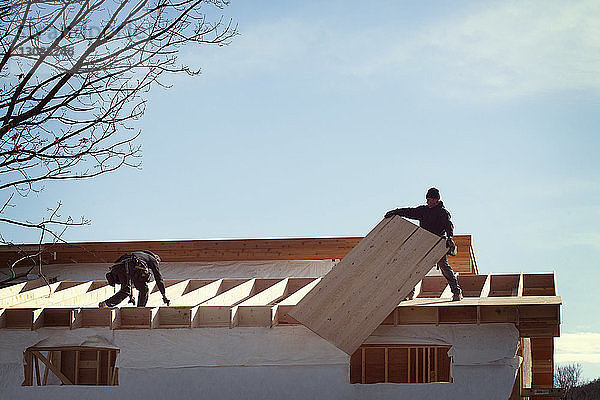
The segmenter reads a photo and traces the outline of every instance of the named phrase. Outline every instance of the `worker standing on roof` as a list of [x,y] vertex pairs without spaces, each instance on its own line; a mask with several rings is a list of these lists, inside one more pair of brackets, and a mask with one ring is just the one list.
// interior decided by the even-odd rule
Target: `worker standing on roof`
[[[444,208],[444,204],[440,199],[439,189],[431,187],[426,194],[426,199],[427,205],[423,205],[413,208],[400,208],[389,211],[385,214],[385,219],[396,215],[418,220],[421,227],[439,236],[446,236],[446,245],[449,249],[449,253],[455,253],[456,247],[452,239],[453,235],[453,226],[450,213]],[[447,279],[453,294],[453,301],[459,301],[462,297],[462,293],[455,275],[451,267],[448,262],[446,254],[437,264],[443,275]],[[412,293],[414,294],[414,288]]]
[[159,256],[149,251],[136,251],[119,257],[106,275],[109,284],[113,286],[117,283],[121,285],[119,291],[114,295],[105,301],[99,303],[99,307],[114,307],[128,297],[131,303],[135,303],[133,299],[131,285],[135,286],[139,293],[137,307],[143,307],[147,304],[149,291],[148,284],[151,280],[150,271],[152,271],[157,285],[163,297],[163,302],[168,306],[170,303],[166,296],[164,283],[159,270],[159,263],[161,260]]

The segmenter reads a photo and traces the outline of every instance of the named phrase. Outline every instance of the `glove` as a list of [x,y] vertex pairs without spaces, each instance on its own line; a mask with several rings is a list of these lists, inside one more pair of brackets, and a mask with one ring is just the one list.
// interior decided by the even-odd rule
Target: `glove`
[[385,214],[384,218],[389,218],[395,215],[396,215],[395,210],[391,210],[389,211]]
[[168,307],[170,304],[170,300],[165,296],[163,296],[163,301]]
[[448,249],[447,255],[448,254],[452,256],[456,256],[457,252],[457,249],[455,244],[451,237],[450,237],[446,239],[446,246]]

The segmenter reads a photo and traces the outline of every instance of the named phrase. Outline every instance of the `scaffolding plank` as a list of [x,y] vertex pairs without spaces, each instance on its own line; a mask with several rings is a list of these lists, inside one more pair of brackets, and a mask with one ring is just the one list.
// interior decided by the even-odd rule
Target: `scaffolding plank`
[[445,243],[441,238],[419,227],[400,217],[391,217],[383,220],[339,263],[287,314],[345,352],[351,355],[374,330],[379,326],[398,304],[425,275],[446,251]]

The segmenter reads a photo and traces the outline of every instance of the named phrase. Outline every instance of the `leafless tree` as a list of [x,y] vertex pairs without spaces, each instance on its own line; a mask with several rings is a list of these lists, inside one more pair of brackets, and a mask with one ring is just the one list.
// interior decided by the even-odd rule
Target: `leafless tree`
[[[200,72],[178,61],[179,50],[186,45],[226,45],[237,33],[237,26],[219,16],[226,0],[0,0],[0,233],[4,224],[37,229],[58,241],[63,227],[88,223],[85,219],[58,218],[58,207],[49,211],[50,216],[34,222],[34,216],[8,218],[6,211],[18,205],[18,200],[42,189],[44,185],[52,181],[91,178],[114,171],[123,166],[139,167],[141,154],[138,139],[140,132],[133,129],[133,122],[144,114],[146,92],[156,85],[165,85],[161,77],[177,72],[194,76]],[[3,242],[10,242],[9,238],[0,237]]]
[[582,368],[581,364],[577,363],[573,363],[571,364],[559,365],[555,367],[554,378],[554,386],[566,389],[567,391],[577,386],[582,383],[581,378],[582,372]]

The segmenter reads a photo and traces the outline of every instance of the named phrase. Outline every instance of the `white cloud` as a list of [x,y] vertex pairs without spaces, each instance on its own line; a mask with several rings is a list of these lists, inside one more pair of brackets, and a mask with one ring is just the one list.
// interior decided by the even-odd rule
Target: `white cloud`
[[483,98],[510,97],[567,90],[600,90],[600,2],[594,0],[549,2],[537,0],[525,2],[495,3],[490,7],[478,6],[456,12],[453,16],[424,25],[415,32],[384,20],[376,24],[349,28],[292,17],[246,26],[229,47],[222,49],[200,49],[189,55],[211,76],[244,76],[258,72],[280,72],[291,77],[306,73],[331,79],[342,79],[344,85],[388,85],[389,81],[418,80],[417,84],[445,97],[459,97],[479,100]]
[[555,361],[559,363],[584,362],[589,363],[600,363],[600,333],[586,332],[581,332],[579,333],[562,333],[560,337],[555,340]]
[[541,1],[497,3],[492,8],[468,10],[441,23],[427,27],[412,39],[390,46],[384,54],[362,66],[359,70],[363,73],[375,75],[385,69],[404,69],[409,64],[417,64],[421,68],[435,72],[431,74],[431,87],[439,93],[454,97],[487,96],[501,97],[524,95],[561,90],[600,90],[600,2],[588,0],[575,2],[549,2]]

